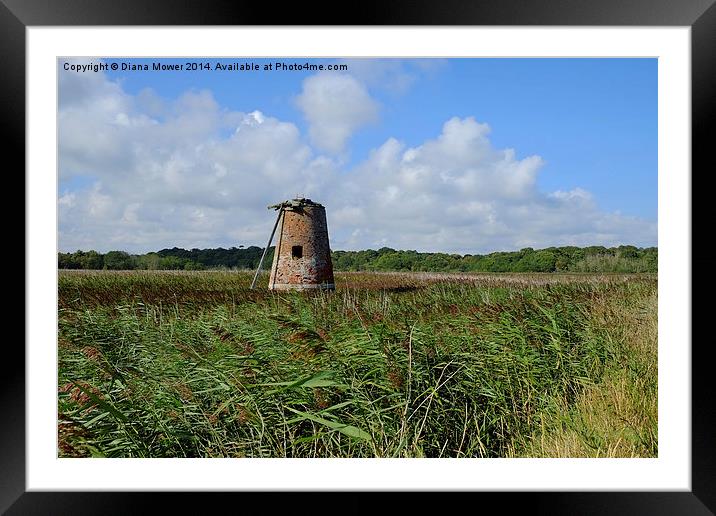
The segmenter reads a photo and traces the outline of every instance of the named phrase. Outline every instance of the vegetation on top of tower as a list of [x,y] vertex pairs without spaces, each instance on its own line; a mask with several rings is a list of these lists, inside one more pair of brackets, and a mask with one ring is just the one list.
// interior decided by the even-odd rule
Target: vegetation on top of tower
[[268,209],[273,209],[277,210],[282,209],[290,209],[288,210],[299,208],[306,206],[323,207],[320,203],[315,202],[310,199],[306,198],[296,198],[291,200],[287,200],[277,204],[268,206]]

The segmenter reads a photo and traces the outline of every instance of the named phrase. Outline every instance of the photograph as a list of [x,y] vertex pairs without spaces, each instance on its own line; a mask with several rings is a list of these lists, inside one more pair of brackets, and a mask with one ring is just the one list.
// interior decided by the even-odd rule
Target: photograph
[[0,514],[128,514],[159,501],[168,511],[202,513],[217,496],[245,505],[246,496],[336,494],[347,509],[363,513],[374,493],[404,492],[425,511],[428,495],[455,492],[517,512],[541,514],[714,514],[714,386],[710,379],[709,341],[699,334],[711,305],[698,295],[711,290],[702,234],[711,219],[703,183],[713,169],[716,0],[632,0],[377,2],[343,10],[219,1],[147,2],[0,0],[4,156],[7,172],[21,171],[24,200],[24,299],[24,346],[6,345],[0,458]]
[[57,458],[659,458],[658,275],[659,58],[651,57],[414,57],[57,57]]

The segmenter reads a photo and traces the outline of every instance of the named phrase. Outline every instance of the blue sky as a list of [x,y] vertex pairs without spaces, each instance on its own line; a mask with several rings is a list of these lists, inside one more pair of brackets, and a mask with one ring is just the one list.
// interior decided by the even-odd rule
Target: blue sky
[[[60,70],[60,249],[123,249],[142,252],[168,246],[203,247],[263,244],[267,215],[256,208],[296,193],[311,194],[327,206],[333,249],[390,247],[455,252],[487,252],[527,246],[617,244],[656,245],[657,197],[657,59],[479,59],[391,60],[345,60],[349,70],[340,72],[139,71],[75,72]],[[177,59],[118,59],[103,62],[133,64],[207,62],[306,63],[306,59]],[[221,204],[213,195],[220,190],[239,205]],[[126,188],[127,183],[146,186],[144,196]],[[284,168],[285,177],[271,168],[270,163]],[[313,64],[338,62],[310,59]],[[419,220],[424,211],[432,212],[424,221]],[[241,185],[255,189],[252,196]]]

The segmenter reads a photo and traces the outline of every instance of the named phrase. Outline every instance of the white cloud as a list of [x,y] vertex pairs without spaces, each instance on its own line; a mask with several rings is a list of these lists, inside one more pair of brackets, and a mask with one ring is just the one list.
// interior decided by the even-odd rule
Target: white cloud
[[348,69],[351,75],[372,89],[383,90],[396,95],[404,94],[421,78],[434,76],[438,72],[447,64],[447,60],[434,58],[426,59],[414,59],[382,58],[378,59],[366,58],[341,59],[340,62],[348,65]]
[[[590,193],[580,188],[541,193],[536,181],[544,161],[538,156],[519,157],[514,149],[495,149],[490,140],[490,127],[471,118],[451,118],[421,145],[410,147],[391,137],[350,170],[342,170],[334,158],[314,152],[295,125],[258,111],[246,113],[228,111],[220,106],[209,91],[190,91],[173,100],[163,99],[149,89],[132,96],[101,74],[61,74],[59,122],[60,181],[83,175],[84,188],[63,186],[58,200],[60,249],[149,251],[169,247],[218,247],[264,245],[275,216],[266,206],[301,193],[326,205],[333,249],[360,249],[385,246],[401,249],[473,253],[555,245],[656,244],[656,223],[600,210]],[[358,82],[343,75],[317,75],[305,81],[301,104],[311,114],[311,137],[333,128],[327,151],[341,150],[352,132],[369,119],[354,108],[362,102],[377,109]],[[351,97],[356,103],[331,113],[331,103]],[[336,86],[335,79],[343,82],[344,88]]]
[[304,79],[302,93],[296,97],[296,103],[309,124],[309,134],[313,145],[322,150],[335,154],[343,151],[347,141],[354,132],[361,127],[378,119],[378,104],[370,96],[365,86],[350,75],[327,72],[322,72]]
[[[224,111],[208,91],[188,92],[169,103],[145,91],[136,96],[127,95],[115,82],[95,80],[100,74],[83,74],[93,85],[74,88],[86,92],[86,99],[70,96],[70,101],[61,103],[59,112],[60,180],[67,180],[79,175],[90,179],[91,187],[69,191],[65,187],[58,203],[60,222],[60,248],[66,250],[95,248],[104,251],[115,248],[133,251],[155,250],[166,246],[211,247],[263,242],[270,229],[272,214],[266,208],[268,204],[291,197],[298,191],[315,196],[335,172],[332,159],[315,156],[303,140],[297,127],[259,112],[241,113]],[[150,96],[153,116],[145,111]]]
[[589,193],[580,188],[544,194],[537,189],[536,177],[544,162],[537,155],[518,159],[513,149],[501,150],[493,148],[488,137],[491,128],[470,118],[452,118],[445,123],[439,135],[417,147],[407,148],[395,139],[390,139],[371,153],[370,157],[347,175],[344,183],[335,190],[336,216],[329,220],[333,225],[332,245],[338,249],[357,249],[387,245],[394,248],[471,253],[515,249],[527,246],[580,245],[634,243],[638,245],[653,245],[656,240],[656,224],[639,219],[601,212]]

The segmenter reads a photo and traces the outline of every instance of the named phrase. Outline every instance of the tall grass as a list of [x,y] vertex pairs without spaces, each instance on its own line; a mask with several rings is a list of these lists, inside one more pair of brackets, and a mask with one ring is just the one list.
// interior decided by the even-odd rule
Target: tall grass
[[573,405],[563,403],[551,417],[545,418],[542,429],[520,452],[524,456],[569,457],[652,457],[658,456],[657,416],[658,412],[657,335],[657,296],[654,292],[645,298],[635,298],[631,304],[598,303],[593,306],[593,330],[598,338],[615,339],[620,343],[615,360],[610,361],[601,382],[584,388]]
[[[440,275],[338,274],[336,292],[273,292],[248,289],[251,273],[205,272],[183,273],[76,273],[60,273],[58,403],[60,456],[145,457],[461,457],[581,454],[577,446],[567,447],[556,438],[566,432],[555,421],[589,412],[578,408],[624,379],[619,365],[639,362],[646,352],[633,337],[633,310],[652,315],[656,281],[654,276]],[[620,448],[612,441],[626,438],[619,408],[605,417],[614,428],[593,439],[600,454],[656,455],[655,405],[652,417],[632,421],[645,446]],[[648,386],[629,386],[635,396],[652,394]],[[655,363],[645,369],[656,378]]]
[[623,273],[634,272],[641,273],[655,270],[655,263],[649,256],[633,257],[629,257],[618,254],[614,255],[606,254],[599,254],[595,255],[589,255],[578,261],[571,266],[570,270],[578,272],[610,272]]

